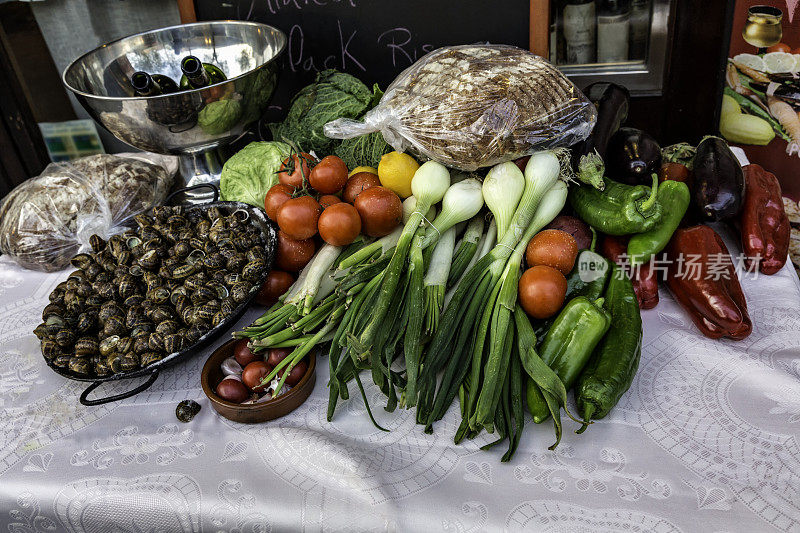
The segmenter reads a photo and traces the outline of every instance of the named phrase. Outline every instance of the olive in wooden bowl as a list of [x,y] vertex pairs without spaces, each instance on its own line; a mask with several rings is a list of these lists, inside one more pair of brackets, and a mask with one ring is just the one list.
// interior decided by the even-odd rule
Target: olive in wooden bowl
[[[315,355],[312,351],[308,356],[307,370],[296,385],[284,393],[280,394],[275,398],[255,403],[237,403],[223,399],[218,393],[221,381],[235,381],[239,378],[226,377],[222,368],[223,362],[234,356],[238,340],[232,340],[227,342],[214,351],[204,365],[201,375],[201,383],[204,393],[209,399],[213,408],[222,416],[232,421],[244,423],[257,423],[275,419],[286,415],[298,407],[306,400],[313,390],[315,385]],[[240,400],[243,389],[236,384],[227,383],[222,386],[230,390],[225,394],[233,394],[232,398]]]

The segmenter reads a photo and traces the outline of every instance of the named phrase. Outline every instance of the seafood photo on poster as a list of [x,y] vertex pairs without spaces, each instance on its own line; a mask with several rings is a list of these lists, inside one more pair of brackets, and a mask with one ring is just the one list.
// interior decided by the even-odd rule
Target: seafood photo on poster
[[731,143],[742,147],[751,163],[756,163],[777,176],[781,186],[785,208],[792,225],[790,253],[793,262],[800,271],[800,142],[800,0],[736,0],[722,102],[719,127],[721,135]]

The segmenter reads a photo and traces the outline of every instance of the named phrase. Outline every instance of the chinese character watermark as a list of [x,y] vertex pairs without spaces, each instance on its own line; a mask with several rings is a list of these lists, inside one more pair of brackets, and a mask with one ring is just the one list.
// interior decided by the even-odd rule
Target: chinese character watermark
[[[630,256],[624,253],[617,257],[616,262],[618,267],[616,275],[619,279],[626,275],[633,279],[664,279],[668,276],[694,281],[701,280],[715,281],[736,279],[738,271],[742,275],[749,275],[754,279],[758,278],[760,256],[748,256],[743,253],[733,256],[723,253],[710,254],[706,256],[699,254],[681,254],[673,258],[668,258],[666,253],[653,256],[648,262],[632,261]],[[581,280],[587,283],[597,279],[603,276],[607,267],[602,263],[588,259],[581,258],[578,266]]]

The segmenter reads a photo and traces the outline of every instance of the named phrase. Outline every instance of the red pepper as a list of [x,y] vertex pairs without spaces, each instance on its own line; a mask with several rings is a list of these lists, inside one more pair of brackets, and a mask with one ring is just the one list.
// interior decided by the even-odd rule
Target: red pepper
[[734,265],[726,246],[717,233],[710,226],[700,225],[676,230],[667,248],[668,265],[667,284],[675,299],[687,312],[695,324],[705,336],[716,339],[725,336],[738,341],[748,336],[752,329],[752,323],[748,314],[745,298],[735,271]]
[[642,265],[633,272],[630,268],[630,261],[622,259],[627,257],[627,237],[618,237],[606,235],[603,239],[601,247],[601,252],[603,256],[625,269],[631,279],[640,309],[651,309],[657,306],[659,300],[658,289],[658,281],[652,267],[652,260]]
[[748,268],[752,268],[754,262],[758,262],[758,267],[761,272],[768,275],[778,272],[786,263],[790,239],[790,224],[784,209],[779,181],[775,176],[756,164],[750,164],[743,168],[746,186],[745,200],[740,217],[742,247]]

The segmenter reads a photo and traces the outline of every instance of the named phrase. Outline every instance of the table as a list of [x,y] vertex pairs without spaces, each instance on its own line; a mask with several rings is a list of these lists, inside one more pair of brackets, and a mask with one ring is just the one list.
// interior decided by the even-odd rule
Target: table
[[[755,327],[752,335],[742,342],[712,341],[701,336],[665,289],[658,307],[644,313],[644,347],[637,379],[612,414],[579,436],[572,432],[579,426],[565,418],[565,436],[555,452],[546,450],[553,440],[552,427],[528,424],[519,449],[511,464],[498,461],[504,450],[481,452],[477,448],[490,440],[486,435],[459,447],[451,443],[459,416],[453,408],[430,436],[423,433],[409,412],[385,413],[378,388],[367,389],[374,410],[389,434],[372,428],[358,394],[339,404],[333,423],[326,423],[327,359],[320,360],[316,387],[310,399],[294,413],[271,423],[248,426],[223,420],[212,409],[199,387],[199,373],[210,349],[163,373],[151,389],[131,399],[96,407],[82,407],[76,399],[86,385],[61,378],[44,365],[33,331],[51,289],[68,275],[27,272],[0,257],[0,525],[12,532],[269,531],[652,531],[662,533],[700,531],[800,531],[800,283],[790,266],[773,276],[744,279],[743,285]],[[191,423],[181,424],[174,415],[176,403],[191,397],[204,407]],[[98,392],[120,392],[131,386],[125,383],[104,386]],[[247,324],[261,311],[252,309],[239,325]]]

